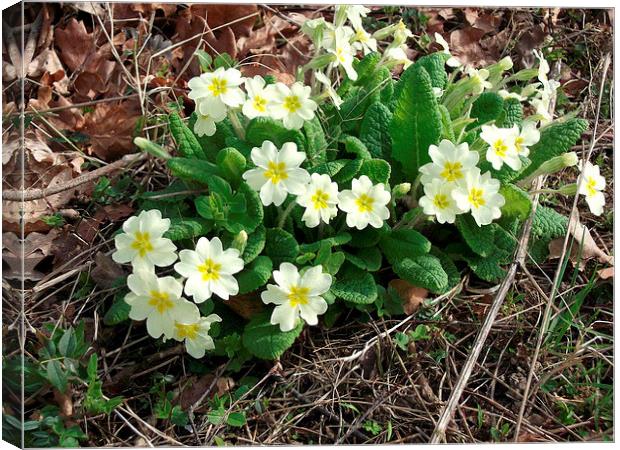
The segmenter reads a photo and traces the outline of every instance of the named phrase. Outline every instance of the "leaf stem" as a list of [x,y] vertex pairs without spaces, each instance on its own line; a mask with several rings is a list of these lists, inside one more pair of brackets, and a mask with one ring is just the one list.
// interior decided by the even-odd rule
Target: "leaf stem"
[[287,218],[290,214],[293,209],[296,205],[296,201],[292,200],[288,205],[286,209],[282,212],[279,218],[277,223],[277,227],[282,228],[284,227],[285,222]]
[[230,120],[234,130],[238,138],[242,140],[245,140],[245,131],[243,126],[242,125],[236,112],[229,110],[228,112],[228,116]]

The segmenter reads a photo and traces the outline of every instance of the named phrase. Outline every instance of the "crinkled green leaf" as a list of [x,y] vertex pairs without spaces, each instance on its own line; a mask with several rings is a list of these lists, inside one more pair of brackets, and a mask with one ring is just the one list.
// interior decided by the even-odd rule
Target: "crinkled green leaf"
[[202,218],[184,218],[182,219],[172,218],[170,228],[163,236],[175,241],[186,239],[193,239],[204,236],[212,230],[213,222]]
[[448,275],[443,268],[439,259],[431,254],[424,254],[410,258],[403,258],[393,265],[393,270],[400,278],[405,280],[415,286],[424,288],[434,293],[441,293],[446,291],[449,285]]
[[293,262],[299,253],[299,246],[293,235],[283,229],[277,228],[268,228],[266,235],[266,241],[264,250],[264,254],[271,258],[275,266],[279,266],[280,263],[285,262]]
[[371,155],[363,142],[358,138],[354,136],[346,135],[342,140],[345,146],[345,150],[349,153],[356,155],[360,159],[370,159]]
[[349,160],[348,161],[337,174],[332,177],[333,181],[334,181],[340,184],[343,184],[351,180],[357,176],[360,169],[364,161],[365,160],[359,159]]
[[383,183],[387,188],[389,181],[391,172],[391,168],[388,162],[382,159],[368,159],[363,161],[363,163],[357,175],[359,177],[363,175],[368,176],[371,181],[375,184],[379,183]]
[[271,276],[273,267],[270,259],[265,256],[259,256],[248,265],[238,274],[236,276],[239,286],[239,294],[244,294],[252,292],[265,285]]
[[117,296],[112,304],[103,317],[103,321],[105,325],[110,326],[116,325],[124,321],[129,319],[129,313],[131,309],[130,305],[126,303],[123,297]]
[[499,193],[504,196],[505,202],[504,206],[501,209],[501,221],[504,222],[516,219],[520,221],[525,221],[531,212],[532,207],[532,203],[528,193],[524,191],[520,188],[512,184],[505,184],[500,187]]
[[313,119],[304,123],[304,129],[307,145],[307,157],[311,164],[314,165],[325,162],[327,145],[326,137],[318,117],[315,116]]
[[232,147],[228,147],[219,151],[216,158],[216,163],[221,172],[221,176],[223,177],[232,184],[237,186],[246,167],[246,158],[236,149]]
[[331,286],[331,292],[337,297],[352,303],[361,304],[369,304],[374,302],[378,296],[375,280],[371,274],[352,265],[348,265],[340,271],[337,281]]
[[346,244],[350,242],[352,238],[350,233],[346,232],[342,232],[338,234],[321,240],[316,242],[305,244],[300,244],[300,252],[317,252],[324,243],[328,245],[329,248]]
[[521,125],[523,118],[523,109],[519,100],[515,98],[508,98],[504,100],[503,111],[500,115],[496,122],[499,127],[506,128],[510,128],[514,125]]
[[429,252],[431,245],[430,241],[416,230],[410,229],[399,229],[397,230],[392,230],[384,235],[379,242],[380,247],[387,260],[392,264],[396,264],[403,259],[423,255]]
[[431,79],[425,69],[420,66],[413,65],[405,72],[412,71],[411,75],[397,98],[393,117],[390,128],[393,143],[392,152],[394,158],[402,164],[403,171],[413,179],[418,175],[419,168],[431,160],[428,152],[429,146],[438,144],[442,131],[441,116],[435,95],[432,89]]
[[303,323],[300,319],[295,329],[287,332],[282,332],[278,325],[271,325],[270,320],[271,312],[261,314],[254,316],[245,327],[242,338],[243,346],[253,355],[259,358],[267,360],[273,360],[278,358],[289,348],[293,345],[303,328]]
[[168,117],[168,121],[171,133],[177,145],[178,152],[181,156],[189,158],[206,159],[206,156],[198,140],[193,131],[193,124],[189,124],[192,128],[188,127],[176,112],[171,112]]
[[258,117],[251,120],[246,127],[246,140],[254,146],[261,147],[264,141],[271,141],[280,149],[285,142],[294,142],[297,146],[297,150],[301,152],[306,152],[306,139],[300,130],[287,130],[281,122],[267,117]]
[[214,164],[207,161],[190,158],[174,157],[167,160],[166,162],[172,174],[173,175],[184,180],[200,183],[204,185],[208,185],[209,181],[212,176],[221,174],[220,169]]
[[354,253],[345,253],[347,259],[350,263],[363,270],[371,272],[378,271],[381,267],[382,259],[382,255],[380,251],[377,247],[368,247],[360,249]]
[[391,156],[392,142],[390,131],[390,125],[392,118],[392,113],[385,105],[380,102],[374,102],[367,110],[361,124],[360,135],[360,139],[366,146],[371,155],[376,158],[388,158]]
[[476,121],[468,126],[468,129],[483,125],[496,120],[503,112],[504,99],[496,93],[492,92],[483,92],[474,102],[471,109],[470,117],[476,119]]

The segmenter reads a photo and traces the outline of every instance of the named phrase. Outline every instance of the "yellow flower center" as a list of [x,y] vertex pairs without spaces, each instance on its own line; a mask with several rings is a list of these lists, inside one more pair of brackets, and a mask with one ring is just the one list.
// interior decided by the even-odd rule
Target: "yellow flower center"
[[134,240],[131,246],[133,249],[137,250],[140,257],[144,257],[147,252],[153,251],[153,246],[150,240],[150,236],[148,232],[143,232],[137,231],[134,236]]
[[295,307],[299,305],[307,305],[308,301],[309,288],[306,287],[292,286],[290,292],[287,296],[291,306]]
[[291,95],[286,97],[285,98],[283,104],[284,108],[288,110],[291,114],[295,112],[299,109],[301,108],[301,103],[299,97],[295,95]]
[[506,151],[507,153],[508,148],[502,139],[499,139],[493,144],[493,148],[496,154],[502,158],[506,156]]
[[217,97],[227,92],[227,83],[226,79],[220,78],[213,78],[208,88],[211,92],[213,96]]
[[476,188],[472,188],[469,193],[468,199],[470,204],[476,209],[482,206],[486,203],[485,199],[483,198],[484,192],[482,189]]
[[191,324],[186,324],[175,322],[175,327],[177,331],[178,335],[181,340],[186,338],[191,340],[196,339],[199,329],[199,323]]
[[336,49],[336,53],[335,53],[339,62],[344,63],[345,61],[345,57],[343,48],[339,47]]
[[366,212],[371,212],[373,208],[374,199],[366,194],[363,194],[355,200],[355,202],[358,207],[359,212],[363,213]]
[[366,33],[362,30],[358,30],[356,33],[356,38],[358,41],[363,43],[368,41],[368,37]]
[[440,176],[449,182],[453,182],[459,179],[463,178],[462,168],[462,164],[459,162],[446,162],[443,170],[440,174]]
[[265,98],[262,97],[258,95],[254,97],[253,102],[253,106],[257,111],[261,112],[265,112],[266,110],[266,106],[267,102]]
[[162,314],[173,307],[174,303],[167,292],[163,292],[152,290],[150,293],[150,298],[148,304],[153,307],[157,310],[159,314]]
[[329,200],[329,195],[323,191],[319,189],[317,189],[314,194],[311,198],[311,200],[315,209],[318,210],[323,209],[328,207],[327,201]]
[[444,194],[436,194],[433,200],[433,204],[438,208],[444,210],[442,209],[446,209],[449,205],[448,197]]
[[268,165],[268,169],[264,173],[265,178],[269,179],[273,184],[276,184],[283,180],[285,180],[288,178],[288,174],[286,172],[286,167],[285,163],[281,162],[277,163],[270,161]]
[[517,137],[515,140],[515,146],[518,152],[521,153],[522,151],[522,145],[524,141],[525,140],[521,137]]
[[203,263],[198,266],[198,270],[202,275],[202,279],[205,281],[219,280],[220,276],[221,264],[216,263],[211,259],[206,259]]
[[591,177],[587,177],[586,180],[586,188],[588,196],[593,196],[598,192],[595,188],[596,184],[596,181]]

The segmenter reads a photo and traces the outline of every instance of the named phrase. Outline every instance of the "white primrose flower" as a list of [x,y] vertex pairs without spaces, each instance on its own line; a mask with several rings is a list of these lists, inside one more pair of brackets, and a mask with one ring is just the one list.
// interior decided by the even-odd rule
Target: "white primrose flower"
[[243,78],[239,70],[232,68],[225,69],[222,66],[213,72],[205,73],[193,78],[189,80],[188,85],[190,89],[188,97],[194,100],[200,99],[206,106],[208,112],[212,115],[221,114],[222,110],[226,111],[228,107],[234,108],[240,106],[245,101],[245,95],[239,86],[243,83]]
[[408,57],[406,53],[407,46],[403,44],[402,45],[393,47],[389,46],[384,52],[383,56],[387,61],[391,62],[395,65],[399,65],[402,64],[405,70],[413,63]]
[[474,90],[474,94],[481,94],[486,89],[492,88],[492,84],[488,81],[486,81],[490,74],[487,69],[482,69],[478,70],[471,67],[467,67],[466,72],[470,79],[474,81],[475,88]]
[[340,106],[343,102],[343,101],[336,91],[332,86],[332,84],[328,77],[322,72],[316,70],[315,75],[316,80],[325,86],[325,91],[331,99],[336,108],[340,110]]
[[304,193],[298,196],[296,200],[298,204],[306,208],[304,213],[302,219],[307,227],[312,228],[318,226],[320,222],[329,223],[330,220],[337,215],[338,191],[338,187],[337,183],[333,182],[329,176],[325,174],[318,175],[315,173],[311,175],[311,180]]
[[349,227],[354,227],[360,230],[366,228],[369,224],[376,229],[382,227],[384,220],[388,219],[390,214],[386,205],[389,203],[391,196],[382,183],[373,185],[370,179],[365,175],[352,180],[352,189],[340,192],[338,196],[338,207],[342,210],[347,213],[346,222]]
[[276,83],[274,90],[274,104],[272,108],[271,115],[273,118],[282,120],[284,125],[287,129],[299,129],[303,126],[304,122],[313,118],[318,105],[310,98],[311,90],[310,86],[304,86],[301,82],[296,82],[290,88],[282,83]]
[[413,34],[410,29],[408,29],[404,22],[401,20],[394,26],[393,41],[396,45],[400,45],[406,43],[407,39],[413,36]]
[[445,40],[441,34],[436,32],[434,36],[436,42],[443,48],[443,52],[451,57],[446,61],[446,65],[453,67],[460,67],[462,64],[457,58],[452,55],[450,51],[448,42]]
[[216,314],[211,314],[206,317],[201,317],[198,311],[198,315],[181,321],[176,321],[174,325],[174,331],[173,338],[178,341],[184,341],[187,352],[193,357],[197,359],[202,358],[205,354],[206,350],[213,350],[215,347],[213,339],[208,333],[211,327],[212,323],[222,321],[221,317]]
[[522,166],[522,162],[519,157],[519,153],[515,142],[519,135],[518,127],[514,128],[499,128],[494,125],[482,125],[480,138],[486,142],[489,146],[486,153],[486,158],[492,165],[495,170],[500,170],[504,163],[514,170],[519,170]]
[[345,71],[349,79],[353,81],[357,80],[357,73],[353,67],[353,60],[354,60],[352,47],[349,42],[350,37],[343,27],[335,29],[334,44],[334,48],[329,48],[328,52],[333,54],[335,58],[332,63],[335,68],[341,66]]
[[146,320],[147,333],[154,338],[158,338],[163,335],[167,338],[173,337],[175,322],[190,319],[200,313],[196,305],[182,298],[183,285],[170,275],[159,279],[153,272],[142,270],[128,276],[127,282],[130,292],[125,297],[125,301],[130,307],[129,317],[133,320],[139,321]]
[[270,112],[270,109],[273,103],[274,93],[274,86],[270,85],[266,86],[265,80],[261,76],[257,75],[252,78],[247,78],[245,82],[245,88],[248,96],[242,108],[243,114],[250,119],[257,117],[269,116]]
[[589,208],[592,213],[598,216],[602,214],[605,201],[604,191],[606,184],[604,177],[600,175],[600,168],[587,161],[581,167],[581,176],[583,179],[580,184],[579,194],[584,195]]
[[467,142],[456,145],[448,140],[444,139],[439,144],[439,146],[429,145],[429,152],[432,162],[424,165],[419,169],[421,176],[421,182],[424,184],[430,183],[435,179],[440,179],[443,183],[452,184],[464,179],[465,175],[476,167],[479,159],[479,152],[470,151]]
[[161,267],[170,266],[177,258],[176,247],[170,239],[161,236],[170,228],[170,219],[163,218],[159,210],[142,211],[138,216],[129,217],[122,225],[123,232],[114,237],[116,250],[112,255],[112,259],[119,264],[131,263],[135,270],[140,269],[151,270],[156,266]]
[[517,124],[513,126],[517,135],[514,142],[518,155],[527,157],[529,154],[529,147],[536,144],[540,139],[540,132],[537,128],[535,122],[527,121],[523,125],[519,132]]
[[425,195],[419,200],[419,205],[422,207],[425,214],[436,216],[438,223],[454,223],[456,215],[461,212],[451,194],[455,184],[447,183],[436,177],[433,181],[424,185],[424,191]]
[[336,14],[340,14],[340,10],[344,9],[346,14],[347,18],[356,30],[362,28],[362,17],[366,17],[371,10],[362,5],[336,5]]
[[377,41],[367,32],[364,29],[360,28],[355,31],[353,38],[352,46],[354,50],[358,51],[362,51],[364,55],[377,51]]
[[289,193],[295,195],[303,194],[306,186],[310,180],[310,176],[306,170],[299,167],[306,160],[306,153],[298,152],[296,144],[292,142],[285,143],[280,151],[271,141],[264,141],[260,148],[254,147],[251,152],[251,158],[256,167],[245,172],[242,176],[253,190],[259,191],[262,203],[266,206],[272,204],[279,206],[283,203]]
[[273,277],[277,285],[267,284],[267,290],[261,293],[261,299],[266,305],[271,303],[276,305],[271,316],[271,324],[279,326],[281,331],[285,332],[294,329],[300,316],[308,325],[316,325],[318,321],[318,315],[324,314],[327,309],[327,302],[320,296],[328,291],[332,282],[332,277],[322,272],[322,266],[316,266],[308,269],[302,276],[293,264],[285,262],[280,265],[279,270],[273,271]]
[[498,95],[499,95],[505,100],[511,98],[513,98],[521,102],[522,102],[527,99],[527,96],[524,96],[519,94],[515,92],[510,92],[504,89],[498,91]]
[[491,178],[490,171],[482,175],[477,168],[467,173],[464,180],[459,183],[452,192],[452,196],[455,201],[458,208],[464,213],[469,211],[479,226],[490,224],[494,220],[501,217],[501,208],[505,202],[504,197],[499,193],[500,183],[498,180]]
[[238,281],[232,276],[243,269],[244,264],[237,249],[231,248],[223,250],[222,243],[217,236],[210,240],[202,236],[197,242],[195,250],[184,249],[179,252],[180,261],[176,263],[174,267],[175,271],[187,279],[185,286],[185,293],[193,298],[196,303],[202,303],[215,294],[224,300],[228,300],[230,296],[237,295],[239,290]]
[[310,37],[317,51],[322,47],[323,38],[325,30],[330,24],[327,23],[323,17],[315,19],[307,20],[303,23],[301,27],[301,31],[305,34]]
[[212,136],[216,131],[216,123],[220,122],[226,118],[226,108],[220,108],[210,109],[210,102],[200,99],[196,99],[196,109],[197,119],[194,125],[194,131],[197,136]]

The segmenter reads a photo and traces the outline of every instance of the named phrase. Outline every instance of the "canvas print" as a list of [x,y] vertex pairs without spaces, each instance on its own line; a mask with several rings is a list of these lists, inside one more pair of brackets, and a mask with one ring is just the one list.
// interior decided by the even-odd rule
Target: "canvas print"
[[123,447],[530,442],[605,442],[613,440],[614,125],[613,114],[614,11],[605,9],[441,7],[407,5],[25,2],[5,8],[2,17],[2,292],[2,439],[18,447]]

